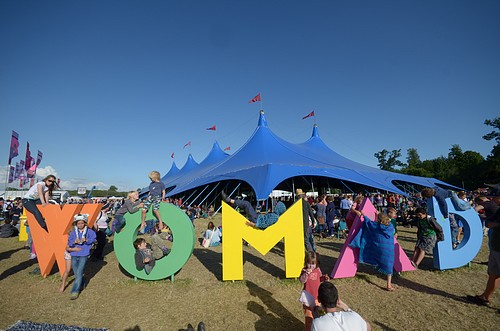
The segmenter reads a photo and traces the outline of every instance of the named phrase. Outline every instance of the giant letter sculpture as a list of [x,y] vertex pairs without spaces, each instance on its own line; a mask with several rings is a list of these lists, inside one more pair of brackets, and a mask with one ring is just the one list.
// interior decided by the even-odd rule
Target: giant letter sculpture
[[452,244],[451,231],[448,219],[444,219],[435,198],[427,199],[428,208],[430,216],[434,216],[443,229],[445,240],[437,243],[433,251],[434,261],[434,267],[440,270],[456,268],[463,266],[472,260],[477,254],[481,247],[483,237],[483,233],[480,219],[476,211],[472,208],[465,211],[457,211],[449,198],[446,199],[449,212],[455,214],[455,217],[461,217],[464,227],[464,238],[457,248],[453,249]]
[[223,202],[222,207],[223,211],[222,220],[224,235],[222,251],[223,271],[223,280],[243,280],[243,259],[242,240],[244,239],[263,255],[267,254],[283,237],[284,239],[285,265],[286,278],[294,278],[299,276],[303,266],[304,254],[304,241],[302,209],[302,199],[300,199],[278,219],[278,222],[263,230],[246,225],[247,220],[234,209]]
[[[178,207],[168,203],[161,203],[159,211],[163,220],[171,229],[173,236],[173,244],[169,254],[156,262],[155,266],[149,274],[146,274],[144,270],[139,271],[136,267],[134,258],[135,250],[133,243],[137,236],[137,231],[141,223],[141,213],[129,214],[125,214],[126,224],[122,230],[114,235],[114,247],[115,253],[120,264],[128,273],[138,278],[148,280],[157,280],[169,277],[173,280],[174,273],[181,269],[193,252],[195,239],[194,228],[188,216]],[[147,218],[153,218],[152,209],[147,213]]]
[[38,260],[42,276],[46,277],[50,272],[56,260],[61,275],[65,272],[66,266],[64,255],[68,241],[68,232],[72,224],[74,215],[78,213],[84,213],[89,214],[89,227],[92,227],[102,207],[102,204],[67,204],[62,207],[58,205],[37,206],[44,217],[47,224],[48,232],[41,228],[33,215],[29,212],[26,213]]
[[[331,276],[333,278],[346,278],[355,276],[359,259],[359,249],[354,249],[348,246],[356,235],[358,234],[363,222],[359,216],[357,216],[349,232],[349,234],[342,248],[338,259],[332,271]],[[394,270],[397,272],[415,270],[406,254],[395,238],[394,241],[394,247],[395,251],[394,262]],[[361,205],[361,209],[365,215],[367,215],[370,219],[375,220],[375,213],[376,209],[368,198],[365,198]]]

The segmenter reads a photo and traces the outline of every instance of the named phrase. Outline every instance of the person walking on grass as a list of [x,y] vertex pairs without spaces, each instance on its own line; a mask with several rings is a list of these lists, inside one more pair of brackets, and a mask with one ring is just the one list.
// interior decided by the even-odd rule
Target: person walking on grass
[[90,252],[92,245],[96,240],[96,235],[94,231],[87,227],[88,219],[89,214],[78,214],[74,216],[74,230],[70,232],[66,249],[71,254],[71,263],[75,279],[71,292],[71,300],[74,300],[78,298],[81,291],[85,286],[84,271]]

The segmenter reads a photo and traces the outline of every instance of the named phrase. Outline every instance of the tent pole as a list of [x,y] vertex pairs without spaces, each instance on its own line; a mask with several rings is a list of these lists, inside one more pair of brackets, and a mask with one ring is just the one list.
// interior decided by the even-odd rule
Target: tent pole
[[296,190],[295,189],[294,178],[292,178],[292,186],[293,200],[295,201],[296,198],[295,195]]
[[[229,194],[227,195],[230,196],[240,187],[241,183],[238,183],[237,187]],[[222,203],[221,206],[214,212],[213,216],[215,216],[221,209],[222,207]]]
[[[197,197],[193,200],[193,202],[197,200],[197,199],[209,186],[208,184],[198,195],[199,196],[195,196]],[[188,207],[192,205],[190,203]]]
[[315,192],[314,188],[313,177],[311,177],[311,184],[313,195],[314,197],[314,192]]
[[351,187],[348,187],[342,180],[340,181],[353,195],[354,193],[354,191],[349,188]]
[[[216,186],[212,189],[200,203],[200,206],[208,197],[208,195],[209,197],[211,193],[217,188],[220,183],[219,181]],[[191,205],[192,204],[188,205],[191,206]],[[193,202],[195,201],[194,199]]]
[[[187,203],[192,196],[194,194],[198,191],[197,190],[196,188],[193,192],[193,194],[192,192],[184,202]],[[189,207],[191,204],[188,206]]]

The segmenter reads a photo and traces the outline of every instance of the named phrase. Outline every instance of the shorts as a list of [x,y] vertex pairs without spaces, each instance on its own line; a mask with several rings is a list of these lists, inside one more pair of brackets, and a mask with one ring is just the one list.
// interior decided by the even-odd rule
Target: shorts
[[64,255],[64,259],[67,260],[71,260],[71,256],[69,252],[65,251]]
[[428,254],[432,254],[433,252],[434,247],[437,241],[436,235],[433,235],[429,236],[424,236],[417,239],[416,248],[419,248],[424,251]]
[[148,211],[151,205],[153,205],[153,211],[158,210],[159,210],[160,206],[161,198],[160,196],[148,196],[146,199],[146,201],[144,201],[143,210]]
[[489,275],[500,276],[500,252],[491,250],[490,251],[488,263],[488,273]]

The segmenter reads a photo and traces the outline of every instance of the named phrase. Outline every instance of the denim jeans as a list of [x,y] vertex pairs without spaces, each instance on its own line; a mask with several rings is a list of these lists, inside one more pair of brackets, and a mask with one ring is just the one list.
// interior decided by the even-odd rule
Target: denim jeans
[[244,200],[235,199],[234,201],[234,205],[242,209],[244,209],[247,216],[250,221],[254,222],[256,221],[258,216],[255,210],[252,205],[248,201]]
[[33,200],[24,198],[23,200],[22,198],[23,205],[26,210],[33,214],[35,218],[41,227],[44,228],[46,227],[46,223],[40,211],[36,205],[42,204],[40,199]]
[[78,293],[82,290],[84,282],[84,270],[86,263],[88,259],[88,256],[72,256],[71,262],[74,275],[75,275],[75,280],[72,288],[71,293]]
[[454,214],[450,213],[449,216],[450,227],[452,239],[452,243],[455,244],[459,243],[458,242],[457,237],[459,230],[457,223],[455,219]]

